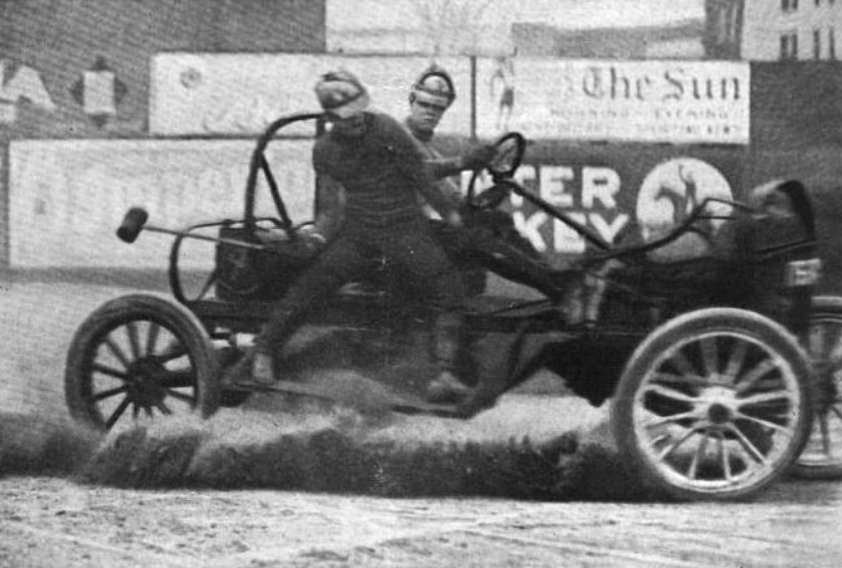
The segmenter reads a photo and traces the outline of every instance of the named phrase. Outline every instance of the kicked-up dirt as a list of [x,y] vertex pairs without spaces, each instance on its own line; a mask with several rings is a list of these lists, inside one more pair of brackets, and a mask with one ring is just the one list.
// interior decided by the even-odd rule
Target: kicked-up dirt
[[251,400],[243,408],[223,410],[207,422],[188,417],[143,422],[102,437],[71,424],[64,408],[61,381],[64,353],[75,328],[94,307],[120,290],[63,284],[11,284],[0,293],[3,336],[0,345],[0,566],[741,566],[837,566],[842,550],[837,528],[842,524],[842,484],[782,481],[751,503],[685,504],[649,502],[617,462],[605,431],[606,410],[569,397],[513,395],[504,398],[497,407],[466,422],[425,417],[390,417],[373,420],[350,410],[293,411],[266,398]]

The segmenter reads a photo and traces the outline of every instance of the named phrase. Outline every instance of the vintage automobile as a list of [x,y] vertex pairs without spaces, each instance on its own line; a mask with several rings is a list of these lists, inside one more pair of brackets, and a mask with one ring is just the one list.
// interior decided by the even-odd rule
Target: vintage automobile
[[[651,238],[609,243],[514,180],[526,147],[523,136],[513,132],[499,139],[497,156],[488,170],[492,185],[481,189],[481,176],[475,171],[464,202],[467,230],[456,235],[439,232],[474,295],[465,309],[464,374],[477,380],[476,394],[463,405],[426,404],[408,378],[390,400],[391,409],[463,419],[481,411],[541,367],[561,375],[572,390],[597,405],[611,399],[610,422],[621,456],[649,486],[678,499],[728,500],[752,497],[792,467],[806,445],[813,421],[814,374],[806,346],[811,336],[818,351],[828,341],[810,333],[811,302],[819,270],[812,207],[804,187],[794,180],[778,183],[751,205],[709,198],[697,204],[675,228]],[[319,114],[298,114],[278,119],[257,139],[246,183],[243,219],[207,222],[178,231],[149,224],[145,209],[132,208],[118,230],[118,237],[132,243],[143,230],[175,235],[168,266],[172,297],[138,292],[108,301],[88,317],[75,334],[66,359],[66,398],[73,417],[93,427],[105,430],[140,416],[176,413],[179,406],[210,416],[221,406],[240,404],[251,392],[221,383],[222,370],[236,361],[269,312],[269,306],[314,258],[300,234],[307,223],[292,222],[265,152],[283,127],[309,122],[321,125]],[[340,330],[368,357],[397,360],[409,353],[426,352],[412,338],[423,334],[432,312],[420,293],[379,259],[373,259],[371,277],[345,287],[307,323],[315,329]],[[551,268],[517,231],[502,206],[512,192],[578,233],[588,242],[589,252],[566,268]],[[188,238],[215,242],[215,268],[196,292],[187,292],[179,262],[182,245]],[[486,290],[487,270],[528,285],[547,296],[530,299],[497,297]],[[710,243],[710,255],[667,261],[658,254],[691,234]],[[835,341],[842,326],[842,303],[819,297],[813,329],[833,329]],[[331,390],[286,378],[267,391],[331,398]],[[840,467],[825,443],[798,467],[808,474]],[[258,188],[268,188],[277,216],[261,217],[255,213]],[[839,408],[819,402],[818,433],[826,432],[826,418]],[[830,370],[840,353],[825,350],[819,362]],[[260,236],[267,231],[283,232],[287,237],[267,245]],[[704,232],[713,217],[724,223],[714,238]],[[837,400],[838,392],[824,386],[823,400]],[[832,386],[834,373],[827,369],[823,375]]]

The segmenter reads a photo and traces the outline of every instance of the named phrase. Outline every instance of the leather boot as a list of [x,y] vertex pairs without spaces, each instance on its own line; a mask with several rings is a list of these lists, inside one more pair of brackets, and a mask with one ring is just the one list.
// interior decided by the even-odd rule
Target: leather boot
[[434,357],[441,372],[427,387],[426,397],[429,402],[436,403],[455,403],[460,402],[467,397],[472,390],[459,380],[455,372],[459,350],[459,343],[461,327],[461,319],[458,315],[450,313],[442,313],[436,320],[432,336]]
[[446,370],[440,373],[439,376],[429,383],[426,393],[426,398],[428,402],[435,403],[459,403],[466,399],[472,390],[462,383],[454,374]]
[[275,381],[272,356],[255,350],[248,350],[237,362],[223,373],[222,382],[224,386],[234,387],[241,386],[245,387],[250,386],[271,386]]

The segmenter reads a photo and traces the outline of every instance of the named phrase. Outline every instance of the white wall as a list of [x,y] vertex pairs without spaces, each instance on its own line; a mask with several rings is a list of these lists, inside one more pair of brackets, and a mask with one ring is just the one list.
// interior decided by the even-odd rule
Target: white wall
[[663,41],[657,42],[647,45],[645,54],[647,58],[658,59],[704,59],[704,47],[700,38],[682,38],[682,39]]
[[[430,63],[429,57],[375,57],[303,54],[204,54],[162,53],[152,59],[150,95],[150,133],[166,136],[186,136],[257,135],[273,120],[286,114],[319,111],[313,88],[320,74],[341,66],[356,74],[369,89],[373,107],[401,119],[408,113],[408,95],[410,86]],[[457,98],[440,125],[439,132],[468,135],[470,128],[470,60],[465,57],[449,57],[436,60],[452,75],[457,93]],[[313,126],[312,122],[289,126],[281,134],[313,134]]]

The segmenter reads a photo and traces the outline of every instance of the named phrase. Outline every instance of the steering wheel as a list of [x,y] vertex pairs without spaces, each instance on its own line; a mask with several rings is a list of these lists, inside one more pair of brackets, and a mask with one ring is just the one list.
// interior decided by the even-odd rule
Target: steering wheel
[[476,210],[488,210],[497,208],[509,193],[515,183],[510,179],[521,163],[525,152],[526,140],[520,133],[510,132],[499,138],[494,144],[496,152],[494,157],[486,168],[492,177],[494,184],[477,195],[475,186],[481,170],[474,170],[468,188],[466,199],[466,204],[469,209]]

